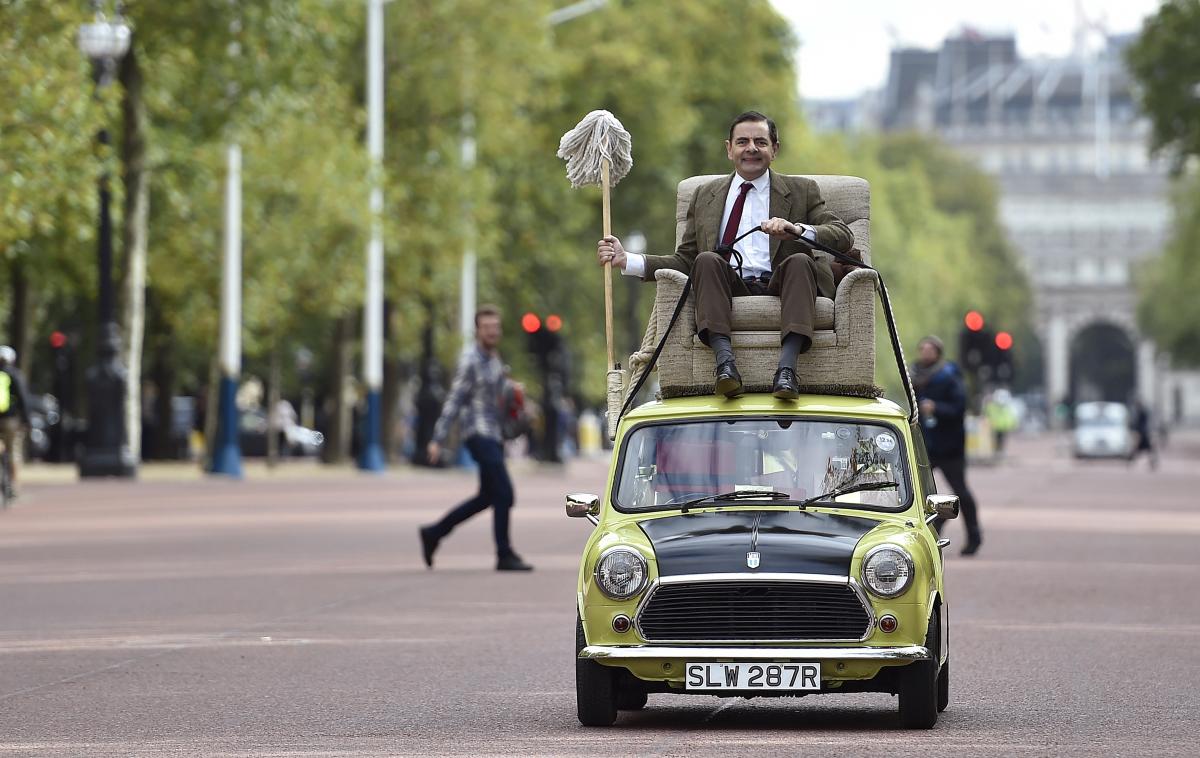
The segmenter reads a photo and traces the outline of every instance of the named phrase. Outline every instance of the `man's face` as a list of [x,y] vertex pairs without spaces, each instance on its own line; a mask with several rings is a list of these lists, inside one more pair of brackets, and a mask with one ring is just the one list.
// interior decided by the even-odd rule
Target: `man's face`
[[771,142],[768,124],[764,121],[746,121],[738,124],[734,127],[731,140],[726,140],[727,154],[736,172],[745,179],[754,180],[766,172],[777,154],[778,145]]
[[482,348],[486,350],[494,350],[499,344],[502,332],[500,317],[491,315],[483,315],[477,320],[476,333],[477,340]]
[[940,358],[937,348],[930,342],[924,341],[919,344],[919,360],[924,365],[932,365]]

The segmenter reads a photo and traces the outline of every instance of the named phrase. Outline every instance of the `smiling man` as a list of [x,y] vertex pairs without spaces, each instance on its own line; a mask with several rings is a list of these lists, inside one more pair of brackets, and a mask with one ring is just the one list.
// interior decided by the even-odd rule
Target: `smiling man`
[[[781,175],[769,170],[781,147],[775,123],[762,113],[748,111],[733,119],[725,145],[734,173],[700,186],[691,199],[682,240],[673,255],[640,255],[626,252],[616,236],[607,236],[598,242],[599,263],[610,262],[625,274],[653,282],[655,271],[666,268],[682,271],[691,277],[696,299],[697,331],[702,341],[714,350],[716,363],[714,392],[733,398],[744,392],[730,342],[732,297],[767,294],[781,297],[781,352],[773,383],[774,397],[793,400],[799,395],[799,381],[795,371],[796,358],[811,346],[816,296],[834,297],[834,276],[828,261],[817,261],[803,239],[814,240],[841,251],[850,251],[854,238],[848,227],[827,209],[816,182],[806,178]],[[732,245],[733,239],[755,228],[763,230]]]

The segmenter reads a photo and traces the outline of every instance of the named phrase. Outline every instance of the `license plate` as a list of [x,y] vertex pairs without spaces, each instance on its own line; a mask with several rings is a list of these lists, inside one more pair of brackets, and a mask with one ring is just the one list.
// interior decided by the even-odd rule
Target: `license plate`
[[685,688],[689,690],[820,690],[820,663],[688,663],[686,667]]

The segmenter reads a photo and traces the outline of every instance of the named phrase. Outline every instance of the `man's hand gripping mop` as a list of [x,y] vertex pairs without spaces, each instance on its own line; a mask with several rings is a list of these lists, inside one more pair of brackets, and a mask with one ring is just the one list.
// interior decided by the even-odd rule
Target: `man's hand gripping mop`
[[[557,156],[567,161],[567,176],[573,187],[600,185],[602,189],[602,217],[603,237],[611,234],[610,189],[627,175],[632,166],[631,137],[617,118],[607,110],[594,110],[585,116],[578,125],[561,138]],[[614,360],[613,309],[611,262],[604,265],[605,323],[607,349],[608,431],[610,439],[615,435],[616,425],[620,415],[626,373]]]

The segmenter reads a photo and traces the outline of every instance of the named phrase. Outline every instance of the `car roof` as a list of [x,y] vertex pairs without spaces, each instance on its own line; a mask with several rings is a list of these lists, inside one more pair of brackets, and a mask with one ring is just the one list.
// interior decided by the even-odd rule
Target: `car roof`
[[890,419],[905,424],[907,415],[899,405],[885,398],[866,398],[831,395],[801,395],[794,401],[779,400],[766,393],[749,393],[735,399],[729,399],[713,394],[690,397],[681,397],[655,401],[637,407],[624,417],[629,422],[675,418],[701,418],[707,416],[728,416],[732,414],[756,415],[787,415],[798,416],[827,415],[840,417],[859,416]]

